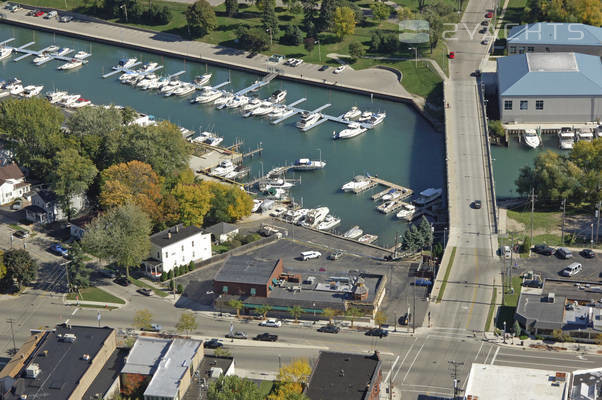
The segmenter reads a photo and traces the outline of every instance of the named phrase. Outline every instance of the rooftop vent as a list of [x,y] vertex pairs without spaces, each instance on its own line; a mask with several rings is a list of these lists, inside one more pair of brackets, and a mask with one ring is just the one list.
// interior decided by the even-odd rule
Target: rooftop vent
[[88,361],[90,360],[90,355],[88,354],[83,354],[82,357],[83,360]]
[[34,379],[40,374],[41,370],[38,364],[33,363],[26,368],[26,377],[29,378],[34,378]]
[[339,376],[344,377],[345,375],[344,371],[342,368],[339,372]]

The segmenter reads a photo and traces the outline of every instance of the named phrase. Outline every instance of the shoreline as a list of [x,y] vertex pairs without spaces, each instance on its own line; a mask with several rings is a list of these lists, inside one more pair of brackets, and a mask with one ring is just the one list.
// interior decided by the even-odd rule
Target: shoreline
[[[54,33],[76,38],[89,40],[105,44],[138,50],[195,62],[207,63],[218,66],[262,75],[275,71],[281,79],[330,89],[341,90],[346,92],[369,96],[402,103],[409,105],[429,123],[433,128],[441,133],[444,132],[444,123],[430,115],[416,102],[415,97],[368,87],[361,87],[347,83],[331,82],[326,79],[318,79],[301,74],[297,75],[288,73],[281,68],[281,63],[270,66],[273,71],[268,70],[267,63],[262,62],[258,65],[253,65],[252,61],[257,64],[257,58],[266,56],[257,55],[244,64],[205,55],[199,52],[199,56],[176,50],[174,45],[170,48],[149,45],[133,39],[133,35],[127,35],[128,41],[123,40],[124,35],[120,35],[122,39],[85,32],[77,29],[66,29],[78,23],[74,21],[56,26],[53,21],[43,19],[30,21],[20,19],[20,15],[11,13],[0,13],[0,20],[9,24],[36,30]],[[178,40],[179,36],[129,27],[100,20],[80,14],[70,12],[66,13],[73,16],[89,25],[104,25],[123,30],[149,35],[153,35],[152,40],[166,44],[185,43],[186,49],[191,44],[208,46],[212,49],[225,50],[234,55],[243,55],[248,53],[240,50],[218,46],[196,41]],[[383,71],[395,75],[389,68],[371,67],[372,72]],[[30,9],[35,8],[24,4],[24,9]],[[50,8],[36,7],[42,10],[51,10]],[[305,64],[314,66],[316,70],[318,66],[313,64]],[[397,85],[402,86],[398,80]],[[166,39],[161,39],[162,35]]]

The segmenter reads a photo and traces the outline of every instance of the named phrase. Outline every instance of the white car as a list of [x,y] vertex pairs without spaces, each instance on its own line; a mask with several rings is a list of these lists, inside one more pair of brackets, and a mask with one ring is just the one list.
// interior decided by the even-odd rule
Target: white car
[[346,65],[342,65],[338,67],[333,71],[333,73],[338,74],[340,74],[342,72],[346,69]]
[[274,319],[268,319],[263,321],[258,325],[266,327],[273,327],[278,328],[276,327],[281,327],[282,324],[281,321]]
[[305,261],[311,259],[315,259],[319,258],[322,254],[320,252],[316,251],[304,251],[306,252],[302,252],[300,255],[303,261]]
[[503,249],[502,247],[501,251],[505,259],[510,259],[512,254],[510,246],[503,246]]

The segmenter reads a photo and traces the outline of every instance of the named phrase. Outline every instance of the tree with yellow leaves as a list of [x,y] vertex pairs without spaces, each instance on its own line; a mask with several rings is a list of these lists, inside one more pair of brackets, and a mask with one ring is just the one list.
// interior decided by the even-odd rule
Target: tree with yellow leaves
[[204,223],[205,215],[209,212],[213,195],[204,185],[198,184],[187,184],[179,183],[174,188],[171,193],[178,204],[179,221],[187,225],[196,225],[200,226]]
[[600,0],[576,0],[576,6],[579,17],[582,23],[598,27],[602,25],[602,8]]
[[215,182],[203,182],[201,186],[208,189],[212,194],[211,207],[206,219],[208,224],[214,224],[220,222],[235,222],[243,217],[251,214],[253,203],[251,196],[237,186],[227,185]]
[[281,367],[278,374],[277,379],[279,383],[276,391],[268,397],[268,400],[300,400],[309,399],[304,395],[302,394],[304,387],[308,382],[311,375],[312,369],[307,359],[298,359]]
[[347,35],[353,34],[356,26],[355,13],[350,7],[344,7],[336,7],[334,15],[334,32],[340,41]]

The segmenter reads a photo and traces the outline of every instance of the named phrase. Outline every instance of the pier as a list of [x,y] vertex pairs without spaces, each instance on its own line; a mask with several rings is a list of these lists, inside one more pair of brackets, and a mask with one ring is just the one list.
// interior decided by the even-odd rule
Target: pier
[[246,88],[240,90],[233,94],[236,96],[241,96],[246,94],[249,92],[257,90],[264,86],[268,85],[277,75],[276,73],[272,73],[267,75],[261,80],[256,82],[250,86]]
[[[133,68],[143,63],[140,61],[127,68],[119,68],[101,76],[104,78],[107,78],[118,73],[135,73],[141,76],[145,76],[153,73],[163,68],[162,64],[143,72],[133,70]],[[181,74],[186,71],[182,71],[176,74]],[[174,75],[177,76],[179,75]]]
[[261,156],[263,149],[262,143],[260,142],[257,148],[249,151],[250,152],[244,153],[242,155],[242,160],[246,159],[247,158],[252,158],[257,155]]
[[391,182],[385,180],[377,177],[374,177],[370,176],[369,179],[373,182],[380,185],[388,187],[390,189],[396,189],[403,192],[405,196],[402,198],[407,198],[413,194],[413,190]]
[[228,81],[223,82],[214,86],[211,86],[211,89],[216,90],[220,88],[229,84],[230,84],[230,83],[229,79]]
[[295,106],[307,100],[306,98],[301,98],[288,105],[284,106],[290,109],[291,110],[282,116],[282,117],[271,122],[271,124],[276,125],[292,116],[297,114],[300,111],[294,109]]
[[[1,46],[12,49],[13,52],[24,53],[20,56],[13,59],[16,62],[31,56],[40,56],[45,55],[51,58],[35,64],[38,66],[50,61],[54,60],[58,60],[68,62],[74,61],[72,57],[68,57],[67,55],[74,52],[76,49],[71,49],[67,52],[62,55],[56,55],[46,54],[46,52],[54,46],[48,46],[40,50],[32,50],[27,48],[36,43],[34,42],[30,42],[20,46],[19,47],[5,46],[8,43],[12,42],[16,38],[9,38],[9,39],[2,41],[0,45]],[[79,58],[80,61],[86,62],[88,61],[83,61],[92,55],[91,54],[89,54],[84,57]]]

